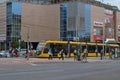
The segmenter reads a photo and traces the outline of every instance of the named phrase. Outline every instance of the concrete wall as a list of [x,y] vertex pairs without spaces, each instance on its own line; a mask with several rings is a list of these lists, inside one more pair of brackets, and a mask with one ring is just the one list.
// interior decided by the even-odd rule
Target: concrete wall
[[2,41],[6,40],[6,4],[4,3],[0,3],[0,42],[4,42]]
[[22,21],[21,34],[22,40],[27,41],[27,36],[29,31],[29,37],[31,42],[38,42],[42,40],[46,40],[48,39],[52,40],[52,39],[56,40],[54,39],[59,39],[60,33],[60,6],[59,4],[51,5],[38,5],[23,3],[22,6]]

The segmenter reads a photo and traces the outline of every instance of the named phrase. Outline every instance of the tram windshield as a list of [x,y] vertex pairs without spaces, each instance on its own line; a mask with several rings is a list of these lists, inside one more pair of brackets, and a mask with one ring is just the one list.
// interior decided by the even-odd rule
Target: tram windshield
[[42,50],[45,43],[41,42],[40,42],[37,47],[36,52],[38,54],[40,54]]

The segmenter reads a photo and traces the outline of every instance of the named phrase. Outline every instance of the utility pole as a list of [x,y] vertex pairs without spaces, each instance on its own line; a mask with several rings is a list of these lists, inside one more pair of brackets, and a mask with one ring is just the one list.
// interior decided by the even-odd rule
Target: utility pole
[[98,57],[98,49],[97,40],[95,40],[96,44],[96,48],[95,53],[96,51],[96,57]]
[[18,40],[19,44],[19,48],[18,46],[19,51],[21,51],[21,43],[20,45],[21,40],[20,39]]
[[78,41],[78,16],[76,16],[76,31],[75,29],[76,33],[76,41]]
[[26,27],[28,28],[27,35],[27,60],[29,60],[29,47],[30,49],[29,42],[30,36],[29,35],[30,27]]

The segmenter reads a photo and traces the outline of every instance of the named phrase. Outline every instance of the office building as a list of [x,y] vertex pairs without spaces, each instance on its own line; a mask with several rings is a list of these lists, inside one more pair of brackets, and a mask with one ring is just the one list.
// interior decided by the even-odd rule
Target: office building
[[68,2],[57,4],[52,4],[52,5],[48,3],[48,4],[43,5],[41,4],[45,2],[43,1],[42,3],[42,0],[38,2],[33,0],[33,2],[31,1],[23,0],[23,2],[16,2],[12,1],[12,2],[1,3],[0,6],[0,41],[2,46],[3,44],[5,48],[4,42],[5,44],[6,42],[7,46],[10,46],[11,42],[14,41],[18,41],[20,40],[26,42],[30,42],[34,43],[39,42],[43,40],[68,40],[83,41],[87,41],[94,42],[96,41],[103,42],[103,40],[108,39],[115,39],[116,41],[120,41],[120,18],[119,20],[120,12],[117,10],[111,9],[107,9],[107,8],[83,2]]

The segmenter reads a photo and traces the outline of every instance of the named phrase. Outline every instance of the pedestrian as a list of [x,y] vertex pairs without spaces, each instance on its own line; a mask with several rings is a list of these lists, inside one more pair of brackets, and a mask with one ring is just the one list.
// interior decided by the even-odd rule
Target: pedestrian
[[95,49],[96,57],[98,57],[98,51],[99,50]]
[[77,60],[77,50],[75,48],[73,54],[74,52],[74,61]]
[[26,50],[25,58],[28,60],[29,60],[30,51],[28,50]]
[[47,58],[50,60],[52,60],[52,52],[51,47],[48,52],[49,57]]
[[78,49],[77,52],[77,60],[80,61],[82,59],[80,58],[81,54],[80,49]]
[[85,48],[82,55],[82,60],[83,62],[87,62],[87,49]]
[[9,50],[10,57],[13,57],[12,52],[13,48],[11,47]]
[[19,55],[17,48],[15,48],[14,53],[15,57],[18,57]]
[[61,49],[60,54],[59,61],[60,59],[64,60],[64,49]]
[[101,52],[101,58],[100,59],[102,60],[104,52],[102,48],[100,54]]
[[111,49],[112,57],[113,60],[115,57],[115,53],[114,49]]

